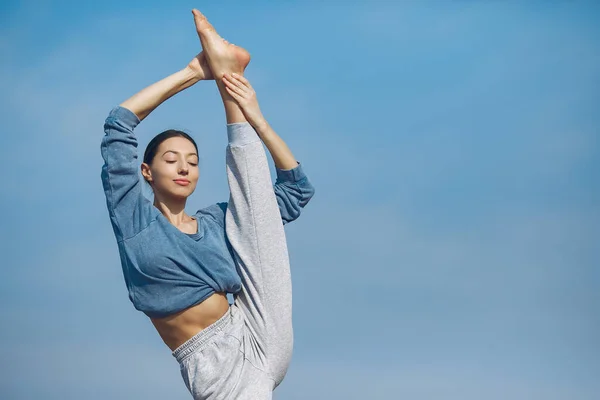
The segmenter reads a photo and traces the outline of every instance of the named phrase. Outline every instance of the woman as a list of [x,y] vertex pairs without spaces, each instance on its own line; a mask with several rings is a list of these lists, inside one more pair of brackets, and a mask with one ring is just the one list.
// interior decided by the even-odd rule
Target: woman
[[[271,128],[262,115],[252,85],[241,75],[251,58],[246,51],[223,40],[199,12],[194,10],[194,18],[203,49],[185,68],[144,89],[113,109],[106,120],[101,148],[104,163],[101,175],[112,225],[117,241],[129,297],[136,308],[147,315],[178,362],[186,385],[195,399],[269,399],[285,375],[292,353],[291,285],[288,254],[283,225],[297,218],[314,193],[313,187],[286,144]],[[229,203],[218,203],[197,211],[192,217],[185,212],[186,200],[195,190],[199,175],[197,145],[185,132],[170,130],[159,134],[148,144],[141,167],[142,176],[154,192],[153,204],[142,195],[142,181],[138,178],[137,143],[133,129],[162,102],[199,81],[215,79],[225,108],[229,143],[226,150],[226,168],[230,192]],[[274,159],[278,180],[272,185],[263,142]],[[230,306],[225,293],[234,293],[234,302]]]

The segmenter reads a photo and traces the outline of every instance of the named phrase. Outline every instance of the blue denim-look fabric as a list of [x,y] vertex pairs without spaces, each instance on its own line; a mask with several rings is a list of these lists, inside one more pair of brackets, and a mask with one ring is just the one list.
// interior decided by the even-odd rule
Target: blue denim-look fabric
[[[124,107],[118,106],[111,110],[104,124],[105,135],[101,143],[101,151],[104,162],[101,174],[109,215],[118,246],[125,281],[133,306],[150,317],[163,317],[177,312],[201,302],[215,292],[238,293],[241,289],[241,281],[236,269],[230,244],[225,232],[225,213],[229,203],[223,202],[198,210],[194,216],[198,223],[198,233],[188,235],[172,225],[142,192],[143,179],[139,174],[137,147],[138,143],[133,131],[140,121],[136,115]],[[277,179],[273,186],[283,225],[299,217],[302,209],[314,195],[314,188],[299,163],[297,167],[290,170],[276,169]],[[243,134],[237,135],[234,132],[229,138],[230,145],[242,143],[245,139]]]

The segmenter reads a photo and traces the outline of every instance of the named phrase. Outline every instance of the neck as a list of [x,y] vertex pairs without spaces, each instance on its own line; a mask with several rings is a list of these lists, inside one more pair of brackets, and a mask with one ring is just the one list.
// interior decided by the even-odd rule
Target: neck
[[155,197],[154,206],[160,210],[161,212],[173,225],[178,226],[185,222],[188,222],[190,218],[185,212],[186,199],[159,199]]

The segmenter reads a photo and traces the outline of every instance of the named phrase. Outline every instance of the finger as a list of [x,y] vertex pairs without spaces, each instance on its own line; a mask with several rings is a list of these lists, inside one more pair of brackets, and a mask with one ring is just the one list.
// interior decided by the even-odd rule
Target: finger
[[245,92],[244,91],[242,88],[236,85],[227,78],[225,74],[223,81],[225,84],[226,88],[234,92],[239,95],[239,96],[244,97]]
[[237,87],[246,92],[247,91],[247,87],[241,81],[231,74],[228,77],[229,80]]
[[250,82],[243,76],[235,73],[232,73],[232,76],[242,82],[246,87],[251,88]]
[[248,94],[248,90],[243,84],[243,83],[238,80],[237,80],[230,74],[226,74],[227,83],[228,81],[232,86],[232,88],[235,87],[239,89],[242,93],[247,94]]
[[234,99],[238,104],[238,106],[243,99],[240,95],[234,92],[228,87],[227,86],[225,87],[227,91]]

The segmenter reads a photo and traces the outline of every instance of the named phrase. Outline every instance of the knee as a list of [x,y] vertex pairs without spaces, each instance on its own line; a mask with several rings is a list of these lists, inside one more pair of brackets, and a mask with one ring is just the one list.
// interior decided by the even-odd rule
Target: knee
[[283,380],[287,372],[290,363],[292,358],[293,348],[293,337],[289,337],[284,341],[280,343],[277,347],[277,351],[270,357],[269,362],[269,367],[273,380],[275,381],[274,388],[278,386]]

